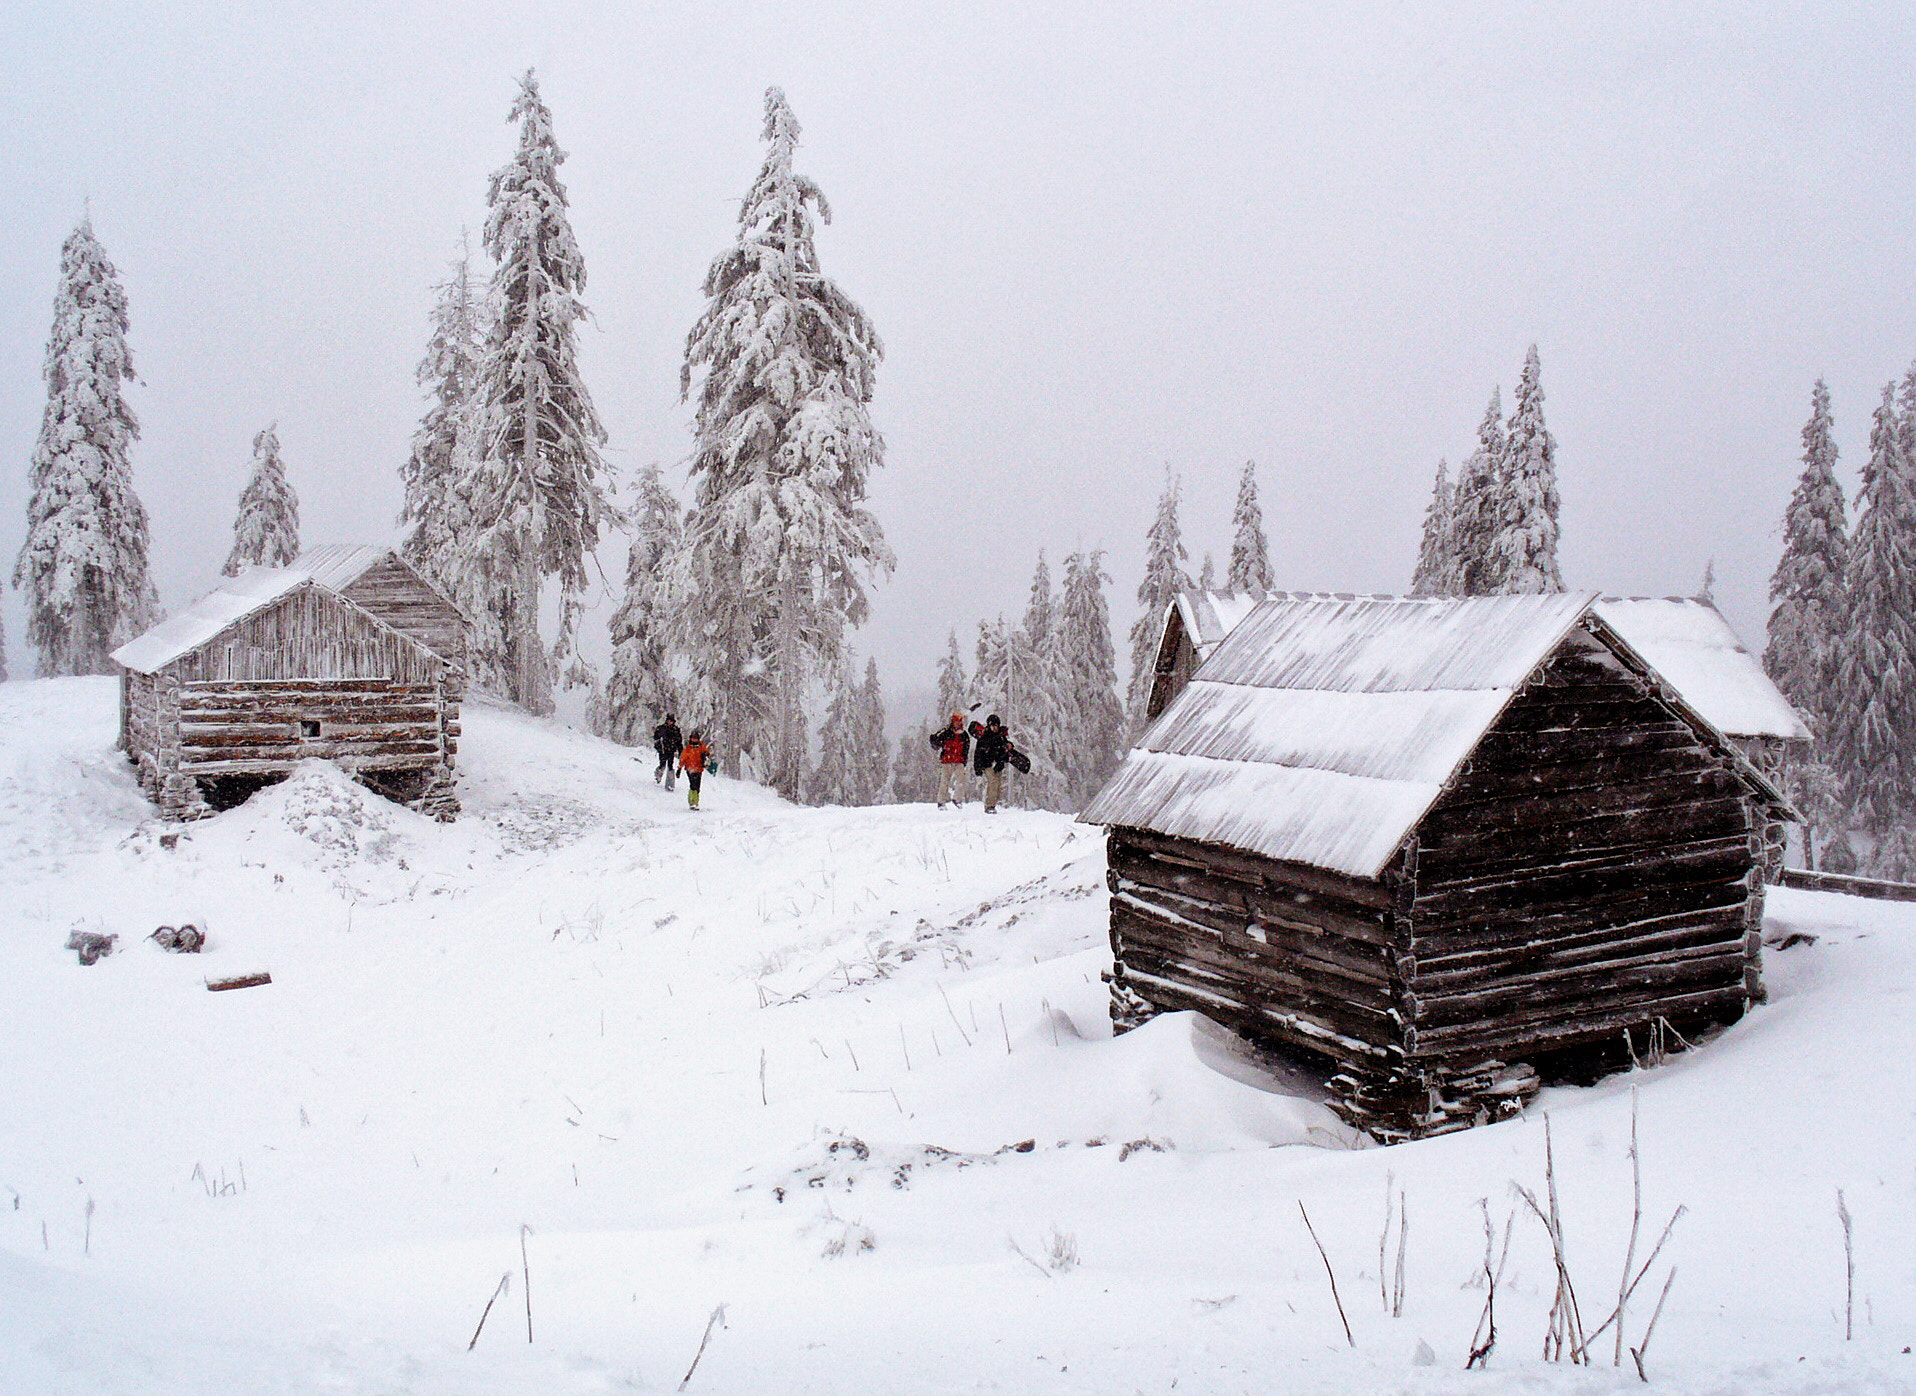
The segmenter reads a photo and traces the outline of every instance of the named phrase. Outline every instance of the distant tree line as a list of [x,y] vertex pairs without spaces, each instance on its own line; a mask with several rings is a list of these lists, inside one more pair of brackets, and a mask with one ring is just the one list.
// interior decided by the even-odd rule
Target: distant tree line
[[1819,379],[1812,389],[1810,415],[1802,431],[1803,470],[1783,516],[1783,551],[1771,580],[1765,668],[1806,720],[1815,738],[1807,755],[1787,760],[1783,772],[1788,792],[1811,825],[1811,855],[1830,871],[1864,871],[1901,881],[1916,878],[1916,581],[1916,367],[1915,363],[1900,382],[1885,383],[1872,423],[1854,531],[1848,531],[1827,385]]

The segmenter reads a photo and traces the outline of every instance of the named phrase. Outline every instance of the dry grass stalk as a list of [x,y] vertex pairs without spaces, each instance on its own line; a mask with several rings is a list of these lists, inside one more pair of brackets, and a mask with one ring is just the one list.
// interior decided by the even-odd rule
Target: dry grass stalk
[[708,1319],[700,1345],[686,1374],[677,1388],[678,1392],[685,1392],[706,1349],[715,1326],[724,1327],[726,1306],[720,1303],[712,1312]]
[[1487,1291],[1485,1307],[1473,1332],[1465,1370],[1481,1365],[1487,1365],[1487,1359],[1494,1348],[1496,1340],[1494,1309],[1495,1290],[1507,1262],[1511,1234],[1514,1229],[1514,1211],[1506,1221],[1502,1250],[1493,1269],[1492,1256],[1495,1249],[1496,1232],[1488,1211],[1487,1199],[1480,1199],[1479,1204],[1482,1211],[1486,1238],[1486,1247],[1483,1265]]
[[1846,1269],[1845,1341],[1853,1340],[1853,1307],[1855,1270],[1853,1248],[1853,1228],[1851,1215],[1847,1208],[1843,1190],[1839,1188],[1837,1192],[1837,1211],[1843,1232]]
[[1518,1195],[1544,1226],[1551,1242],[1557,1282],[1543,1348],[1544,1360],[1561,1361],[1567,1348],[1572,1363],[1587,1363],[1581,1319],[1567,1262],[1554,1167],[1554,1149],[1549,1116],[1545,1114],[1547,1213],[1529,1189],[1515,1184]]
[[1630,1349],[1640,1380],[1647,1384],[1648,1380],[1644,1365],[1644,1358],[1676,1272],[1674,1265],[1668,1275],[1641,1344],[1634,1348]]
[[468,1347],[469,1352],[475,1348],[486,1320],[497,1298],[506,1293],[509,1287],[510,1274],[509,1270],[502,1274],[501,1280],[496,1287],[483,1310],[482,1314]]
[[1308,1213],[1300,1199],[1298,1204],[1306,1226],[1325,1266],[1333,1298],[1350,1347],[1355,1348],[1354,1338],[1338,1292],[1334,1271],[1326,1253],[1310,1221]]
[[529,1261],[527,1254],[526,1241],[532,1229],[526,1224],[522,1223],[520,1234],[522,1257],[522,1271],[527,1329],[527,1340],[530,1345],[533,1341],[532,1307],[530,1298]]

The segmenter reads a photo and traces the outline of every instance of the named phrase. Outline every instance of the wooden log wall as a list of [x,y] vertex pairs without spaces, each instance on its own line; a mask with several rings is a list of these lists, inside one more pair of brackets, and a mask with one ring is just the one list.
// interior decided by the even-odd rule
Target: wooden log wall
[[1416,888],[1411,913],[1413,952],[1406,1051],[1413,1064],[1441,1069],[1471,1056],[1506,1060],[1593,1043],[1611,1044],[1660,1017],[1683,1028],[1734,1018],[1760,993],[1756,937],[1766,816],[1716,752],[1611,656],[1572,643],[1553,657],[1480,745],[1460,780],[1423,821],[1416,837]]
[[166,667],[182,683],[245,680],[299,680],[378,677],[410,684],[437,684],[445,662],[398,631],[380,623],[321,587],[305,586],[235,624],[213,640]]
[[1402,984],[1390,894],[1384,887],[1133,829],[1112,829],[1107,847],[1115,983],[1159,1008],[1193,1008],[1256,1037],[1275,1039],[1365,1072],[1378,1072],[1400,1058]]
[[460,613],[402,562],[389,555],[344,589],[342,594],[403,633],[410,635],[456,666],[464,667],[467,653],[465,619]]
[[[381,678],[357,679],[220,681],[183,684],[180,689],[177,737],[181,771],[194,777],[276,773],[302,759],[331,759],[347,770],[400,770],[440,765],[446,758],[442,735],[442,708],[437,684],[405,684]],[[307,724],[317,725],[318,731],[309,735]]]
[[324,589],[306,587],[239,623],[154,675],[128,673],[123,680],[123,721],[129,757],[138,763],[143,787],[169,818],[193,818],[207,812],[198,781],[218,777],[279,775],[303,759],[328,759],[353,772],[416,774],[417,795],[407,802],[445,819],[458,812],[450,772],[460,734],[461,676],[435,653]]

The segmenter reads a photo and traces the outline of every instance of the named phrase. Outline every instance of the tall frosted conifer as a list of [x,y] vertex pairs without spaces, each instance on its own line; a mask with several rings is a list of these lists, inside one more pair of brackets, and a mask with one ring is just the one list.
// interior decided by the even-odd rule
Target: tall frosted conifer
[[1830,736],[1836,659],[1845,626],[1845,576],[1848,548],[1845,502],[1835,471],[1837,458],[1827,385],[1820,378],[1813,387],[1811,414],[1802,431],[1803,470],[1785,513],[1783,550],[1768,589],[1772,606],[1763,666],[1787,698],[1808,718],[1822,743]]
[[1059,660],[1064,727],[1069,739],[1061,750],[1068,808],[1080,809],[1115,770],[1123,754],[1127,737],[1125,712],[1116,691],[1115,655],[1104,588],[1111,580],[1102,568],[1102,553],[1077,551],[1067,558],[1055,649]]
[[1872,832],[1882,837],[1908,818],[1911,808],[1910,782],[1916,771],[1911,749],[1916,707],[1916,488],[1891,385],[1886,385],[1871,427],[1870,452],[1859,494],[1859,516],[1847,561],[1848,612],[1841,655],[1836,668],[1834,743],[1837,762],[1855,808]]
[[681,540],[680,508],[655,463],[639,472],[632,512],[634,530],[628,553],[624,595],[608,626],[612,648],[612,670],[592,713],[592,730],[625,746],[649,743],[652,728],[678,704],[669,643],[672,627],[665,596],[664,571]]
[[1275,587],[1257,494],[1255,461],[1247,461],[1241,474],[1233,515],[1233,540],[1226,582],[1227,589],[1236,592],[1254,591],[1267,592]]
[[857,718],[854,730],[854,749],[861,804],[876,804],[885,801],[888,782],[888,752],[885,733],[886,719],[882,688],[875,657],[868,657],[863,681],[859,688]]
[[285,567],[300,553],[298,502],[281,463],[275,423],[254,436],[251,474],[239,498],[232,548],[221,572],[232,577],[248,566]]
[[[527,71],[509,115],[521,128],[516,156],[491,177],[484,241],[496,264],[490,296],[494,311],[481,372],[485,417],[483,452],[464,491],[473,524],[459,567],[492,602],[504,628],[506,696],[532,712],[550,712],[553,670],[570,655],[589,557],[611,508],[601,481],[606,436],[577,366],[575,325],[588,314],[581,298],[587,272],[567,217],[567,196],[557,173],[567,154],[558,147],[534,74]],[[558,577],[562,591],[562,623],[550,655],[539,635],[540,592],[547,577]]]
[[772,87],[765,97],[765,161],[739,212],[737,241],[712,263],[702,287],[708,304],[687,338],[681,390],[688,397],[699,376],[686,544],[674,573],[674,598],[682,614],[700,699],[724,743],[753,751],[778,788],[792,795],[802,768],[805,694],[809,678],[838,672],[848,630],[867,619],[867,581],[895,565],[879,524],[864,504],[870,473],[883,464],[883,443],[867,413],[883,348],[865,313],[821,271],[814,242],[813,213],[829,222],[830,209],[818,186],[792,168],[800,128],[781,90]]
[[1181,485],[1167,464],[1164,488],[1148,535],[1145,571],[1136,593],[1141,612],[1130,633],[1132,668],[1126,702],[1134,728],[1141,728],[1152,681],[1157,650],[1168,605],[1178,593],[1193,586],[1183,566],[1188,556],[1182,542],[1178,517]]
[[122,382],[135,376],[127,343],[127,300],[116,271],[85,218],[63,243],[60,278],[43,369],[48,396],[30,465],[27,534],[13,574],[13,584],[27,593],[27,640],[36,650],[42,676],[109,673],[109,652],[147,627],[159,613],[148,569],[149,519],[133,487],[129,450],[140,429],[121,393]]
[[1446,460],[1440,459],[1430,501],[1425,514],[1419,554],[1410,587],[1411,593],[1423,595],[1446,595],[1455,591],[1454,579],[1457,570],[1454,557],[1455,523],[1455,503]]
[[859,694],[850,659],[847,655],[837,673],[831,676],[830,697],[820,733],[820,757],[808,780],[808,799],[811,804],[848,806],[868,803],[858,797],[856,742]]
[[406,559],[472,611],[484,605],[483,599],[459,595],[456,543],[470,528],[469,511],[461,491],[472,483],[484,436],[484,359],[489,332],[485,298],[471,277],[469,252],[463,250],[448,279],[438,287],[427,348],[414,376],[430,397],[429,405],[414,433],[408,458],[401,466],[403,502],[399,521],[409,529],[402,550]]
[[1563,589],[1557,558],[1559,498],[1555,470],[1555,441],[1545,426],[1538,350],[1530,347],[1516,392],[1516,402],[1507,425],[1502,467],[1495,478],[1496,523],[1488,538],[1488,570],[1497,580],[1493,590],[1501,594],[1533,594],[1558,592]]
[[1498,524],[1498,482],[1502,471],[1505,446],[1500,390],[1494,387],[1478,431],[1478,445],[1459,472],[1453,494],[1453,533],[1454,585],[1460,595],[1494,595],[1500,588],[1501,577],[1494,569],[1490,543]]
[[946,724],[953,713],[963,713],[968,705],[969,682],[965,670],[961,649],[954,629],[949,635],[947,651],[940,661],[936,680],[939,708],[936,725]]

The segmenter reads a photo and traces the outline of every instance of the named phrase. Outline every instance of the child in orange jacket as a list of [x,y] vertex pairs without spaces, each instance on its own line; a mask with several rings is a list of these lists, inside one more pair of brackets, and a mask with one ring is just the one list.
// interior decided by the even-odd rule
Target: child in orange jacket
[[710,747],[703,742],[699,729],[693,729],[679,755],[679,767],[687,779],[689,808],[699,810],[702,776],[710,759]]

